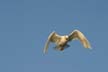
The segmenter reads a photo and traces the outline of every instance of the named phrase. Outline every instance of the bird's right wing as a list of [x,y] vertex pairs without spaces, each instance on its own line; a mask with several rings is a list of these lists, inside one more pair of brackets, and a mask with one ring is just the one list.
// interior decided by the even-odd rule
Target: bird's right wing
[[53,31],[48,37],[47,41],[46,41],[44,49],[44,53],[47,53],[50,42],[57,42],[57,41],[59,37],[59,35]]
[[80,41],[83,45],[85,48],[90,48],[91,49],[90,43],[89,42],[82,32],[81,32],[78,30],[74,30],[69,36],[69,41],[76,39],[80,40]]

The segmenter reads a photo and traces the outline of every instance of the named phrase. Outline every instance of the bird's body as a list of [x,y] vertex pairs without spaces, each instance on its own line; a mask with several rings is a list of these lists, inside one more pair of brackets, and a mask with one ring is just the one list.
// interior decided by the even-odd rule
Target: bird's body
[[82,34],[79,30],[74,30],[73,32],[68,35],[61,36],[56,33],[57,32],[52,32],[49,36],[47,41],[45,45],[44,52],[45,53],[46,53],[50,42],[57,44],[56,45],[55,49],[58,50],[62,51],[66,48],[70,46],[67,44],[67,43],[75,39],[76,39],[80,40],[84,47],[86,48],[90,48],[90,45],[88,41],[84,35],[83,36],[83,32]]
[[65,50],[63,49],[69,45],[67,45],[68,41],[68,36],[61,36],[59,40],[57,41],[55,49],[56,48],[58,50],[63,51],[61,50]]

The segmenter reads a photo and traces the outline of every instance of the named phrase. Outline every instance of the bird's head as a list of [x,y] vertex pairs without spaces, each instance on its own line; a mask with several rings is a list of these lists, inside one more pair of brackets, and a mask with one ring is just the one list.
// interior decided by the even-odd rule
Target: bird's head
[[67,35],[65,35],[65,39],[68,40],[69,38],[69,36]]

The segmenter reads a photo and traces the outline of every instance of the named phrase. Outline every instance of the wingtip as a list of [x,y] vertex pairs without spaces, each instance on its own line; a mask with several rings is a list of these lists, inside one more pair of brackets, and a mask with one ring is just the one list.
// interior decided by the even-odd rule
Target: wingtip
[[47,54],[47,51],[44,50],[43,53],[46,54]]
[[89,47],[85,47],[88,49],[92,50],[92,47],[90,45]]
[[91,50],[94,48],[90,47],[88,48]]

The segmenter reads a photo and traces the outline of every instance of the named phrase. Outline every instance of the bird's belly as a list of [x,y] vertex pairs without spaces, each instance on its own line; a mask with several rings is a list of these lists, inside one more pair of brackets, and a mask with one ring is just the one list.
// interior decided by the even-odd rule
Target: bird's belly
[[63,51],[65,49],[69,47],[69,45],[68,44],[64,44],[62,45],[58,45],[56,46],[57,50]]

